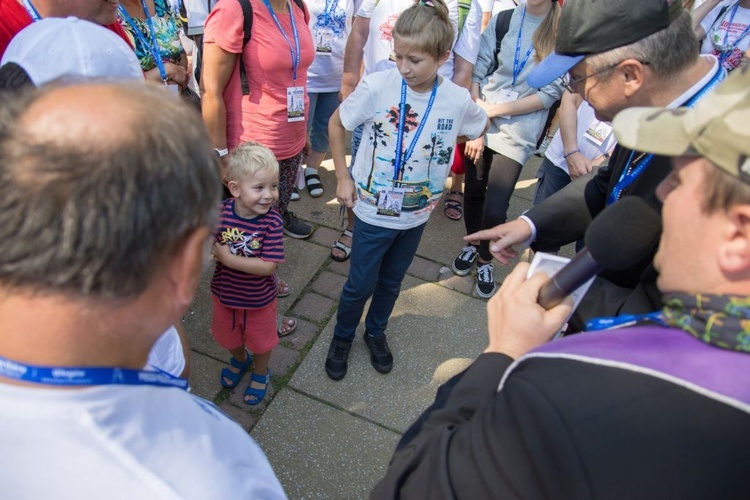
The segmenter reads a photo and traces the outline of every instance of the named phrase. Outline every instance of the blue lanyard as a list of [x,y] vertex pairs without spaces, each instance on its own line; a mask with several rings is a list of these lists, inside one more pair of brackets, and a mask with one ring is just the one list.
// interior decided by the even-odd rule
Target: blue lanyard
[[166,86],[168,78],[161,56],[161,52],[153,23],[147,6],[145,0],[141,0],[141,3],[149,30],[151,35],[152,43],[149,43],[142,34],[138,26],[120,3],[118,8],[120,13],[132,28],[134,33],[144,46],[149,49],[159,70],[160,76]]
[[41,20],[41,16],[40,15],[36,9],[31,3],[29,0],[22,0],[22,3],[29,15],[32,19],[32,22],[36,22]]
[[403,164],[409,160],[412,155],[419,137],[425,125],[434,102],[438,86],[438,76],[436,75],[435,80],[425,112],[408,148],[405,154],[403,151],[403,140],[405,124],[407,86],[405,81],[402,77],[401,94],[401,98],[399,106],[399,119],[394,167],[394,180],[398,179],[398,174]]
[[[633,183],[642,173],[653,159],[654,155],[650,153],[641,159],[634,165],[632,163],[635,151],[631,151],[630,155],[626,164],[627,166],[611,193],[609,195],[607,201],[607,206],[611,205],[619,199],[623,191]],[[726,71],[719,65],[718,71],[704,87],[686,103],[684,107],[691,108],[703,97],[709,93],[723,81],[726,76]]]
[[288,36],[282,26],[269,1],[270,0],[263,0],[265,5],[269,11],[279,30],[289,46],[292,62],[293,79],[296,86],[297,74],[297,69],[300,59],[300,50],[298,33],[295,22],[293,9],[291,4],[289,4],[289,11],[294,41],[294,46],[293,48]]
[[637,315],[621,315],[614,317],[609,317],[595,318],[590,320],[585,323],[584,332],[592,331],[614,329],[622,328],[632,326],[642,320],[649,320],[656,323],[664,325],[664,317],[662,311],[657,311],[649,313]]
[[[731,12],[726,31],[725,32],[723,43],[724,50],[720,58],[720,62],[723,63],[729,55],[733,52],[737,45],[750,31],[750,24],[745,29],[733,43],[731,46],[727,47],[728,38],[729,34],[729,29],[731,26],[734,18],[739,6],[739,1],[734,6]],[[718,23],[721,25],[721,22]]]
[[123,385],[149,385],[167,387],[176,387],[187,390],[188,384],[187,380],[175,377],[163,371],[156,372],[152,371],[117,368],[91,367],[55,367],[27,365],[0,357],[0,376],[14,380],[38,384],[61,386]]
[[511,87],[515,86],[518,77],[527,63],[534,48],[533,41],[531,44],[523,60],[519,63],[519,59],[520,55],[523,24],[526,12],[525,4],[522,11],[522,17],[519,29],[515,50],[513,70],[512,76],[513,76]]

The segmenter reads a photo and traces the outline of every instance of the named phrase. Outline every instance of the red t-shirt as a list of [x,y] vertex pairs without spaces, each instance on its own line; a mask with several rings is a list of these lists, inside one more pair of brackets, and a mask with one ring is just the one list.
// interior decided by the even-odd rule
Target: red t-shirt
[[[32,19],[24,7],[16,0],[0,0],[0,56],[1,58],[12,38],[21,30],[32,23]],[[129,46],[132,46],[127,36],[118,22],[104,26],[117,34],[127,42]]]
[[[237,65],[223,93],[227,114],[227,146],[231,150],[241,142],[251,140],[261,143],[270,148],[278,160],[289,158],[297,154],[304,148],[306,136],[306,122],[309,109],[309,99],[307,93],[307,71],[315,56],[315,50],[310,29],[302,11],[295,2],[291,2],[300,45],[300,55],[296,85],[305,88],[305,121],[287,122],[287,87],[295,86],[292,69],[292,61],[288,44],[262,1],[250,0],[253,11],[253,23],[251,39],[243,49],[243,11],[237,0],[220,0],[206,19],[204,30],[204,43],[214,43],[227,52],[234,54],[242,52],[251,95],[245,96],[241,95],[239,70]],[[290,41],[294,47],[290,14],[276,14]]]

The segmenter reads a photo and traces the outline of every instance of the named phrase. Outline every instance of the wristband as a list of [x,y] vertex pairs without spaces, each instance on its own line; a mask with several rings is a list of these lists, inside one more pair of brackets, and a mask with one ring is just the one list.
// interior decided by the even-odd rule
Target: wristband
[[568,152],[564,152],[564,156],[563,154],[564,159],[566,159],[570,156],[576,153],[580,153],[580,151],[579,149],[575,149]]
[[214,150],[217,154],[219,158],[223,158],[223,157],[228,155],[228,149],[226,148],[222,149],[214,148]]

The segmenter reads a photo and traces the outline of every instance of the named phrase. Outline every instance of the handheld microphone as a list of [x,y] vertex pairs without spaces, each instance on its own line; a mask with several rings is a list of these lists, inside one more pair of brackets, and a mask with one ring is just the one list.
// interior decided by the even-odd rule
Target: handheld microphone
[[549,309],[562,302],[565,298],[591,278],[604,269],[619,270],[626,269],[645,257],[657,246],[661,232],[661,219],[659,214],[643,200],[634,196],[627,196],[606,208],[592,222],[586,232],[585,239],[586,246],[567,264],[543,285],[539,293],[537,301],[544,309]]

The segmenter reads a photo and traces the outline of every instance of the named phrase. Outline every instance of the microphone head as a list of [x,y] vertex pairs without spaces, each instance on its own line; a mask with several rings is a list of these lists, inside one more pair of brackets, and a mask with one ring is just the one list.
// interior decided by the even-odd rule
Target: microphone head
[[605,268],[613,270],[622,270],[631,267],[647,256],[658,245],[661,232],[661,216],[641,198],[634,196],[626,196],[603,210],[590,224],[585,235],[585,244],[594,260]]

